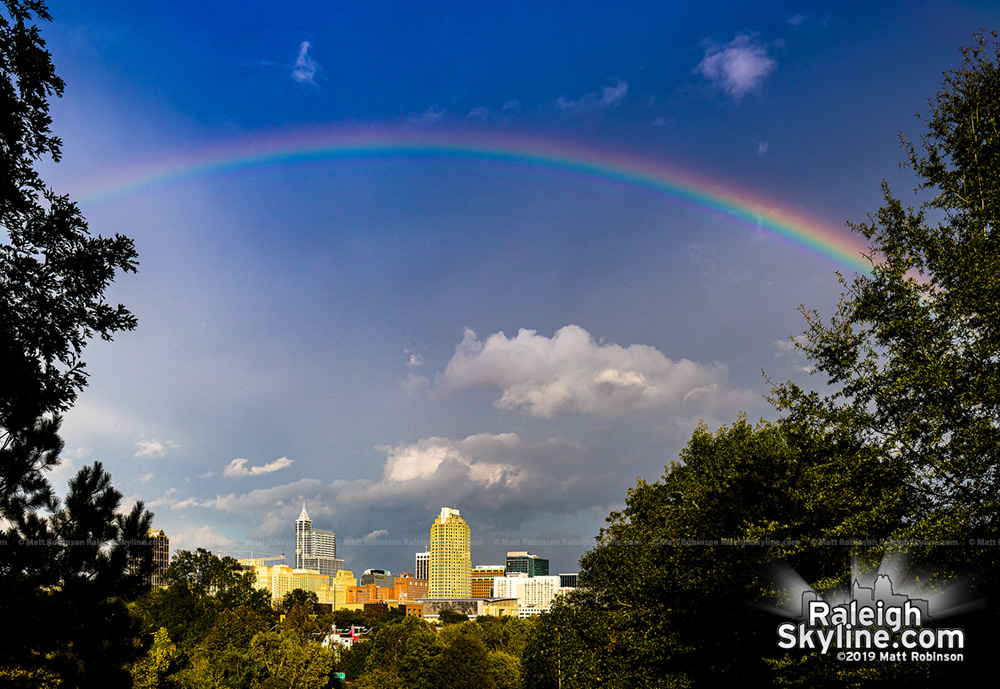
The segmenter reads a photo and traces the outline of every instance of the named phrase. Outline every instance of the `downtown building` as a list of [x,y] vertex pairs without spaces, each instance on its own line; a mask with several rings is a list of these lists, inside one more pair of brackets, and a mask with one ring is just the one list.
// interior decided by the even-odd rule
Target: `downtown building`
[[336,535],[333,531],[313,528],[304,503],[303,508],[295,524],[295,556],[294,569],[316,571],[329,578],[330,584],[334,583],[337,573],[344,568],[345,561],[336,557]]
[[530,577],[525,572],[517,572],[503,576],[499,576],[494,579],[493,586],[494,597],[516,599],[518,606],[518,617],[526,617],[549,611],[553,601],[559,593],[560,585],[560,577],[547,575]]
[[506,558],[506,574],[519,573],[525,573],[528,577],[545,576],[549,576],[549,560],[530,553],[526,551],[508,551]]
[[[160,588],[166,586],[164,576],[170,562],[170,552],[169,539],[163,530],[155,529],[149,529],[147,533],[147,539],[151,552],[151,570],[143,578],[143,584],[148,588]],[[140,560],[130,559],[128,567],[130,574],[138,574],[141,570]]]
[[429,587],[428,598],[469,598],[471,594],[471,537],[470,528],[457,509],[442,507],[430,530]]

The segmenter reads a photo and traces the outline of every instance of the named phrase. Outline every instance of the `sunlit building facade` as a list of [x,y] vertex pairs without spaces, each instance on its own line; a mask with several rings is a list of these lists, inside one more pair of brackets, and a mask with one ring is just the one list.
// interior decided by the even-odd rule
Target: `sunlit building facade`
[[467,598],[471,596],[471,535],[469,526],[461,516],[458,509],[443,507],[430,529],[430,557],[429,598]]

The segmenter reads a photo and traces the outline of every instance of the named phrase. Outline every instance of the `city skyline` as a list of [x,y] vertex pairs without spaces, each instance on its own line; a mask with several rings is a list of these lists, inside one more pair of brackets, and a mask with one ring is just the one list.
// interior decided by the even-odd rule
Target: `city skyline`
[[719,2],[630,6],[509,3],[503,7],[441,2],[419,4],[181,3],[165,6],[55,1],[41,30],[67,91],[52,104],[53,132],[64,141],[62,161],[40,164],[42,178],[80,204],[93,234],[133,236],[139,255],[138,273],[118,276],[108,296],[136,313],[139,328],[83,351],[90,383],[63,421],[64,463],[49,476],[58,495],[79,467],[101,460],[128,503],[143,499],[175,549],[293,553],[292,524],[306,500],[314,520],[337,534],[337,557],[360,566],[408,572],[427,538],[427,519],[443,505],[458,505],[470,526],[473,563],[501,563],[507,551],[530,551],[550,560],[550,572],[570,572],[638,478],[657,480],[703,420],[709,427],[779,416],[765,399],[772,381],[824,387],[790,339],[805,329],[799,305],[831,315],[842,289],[834,273],[863,269],[862,244],[846,226],[878,208],[883,179],[907,203],[917,203],[897,134],[918,139],[921,113],[975,30],[998,25],[1000,9],[988,2]]

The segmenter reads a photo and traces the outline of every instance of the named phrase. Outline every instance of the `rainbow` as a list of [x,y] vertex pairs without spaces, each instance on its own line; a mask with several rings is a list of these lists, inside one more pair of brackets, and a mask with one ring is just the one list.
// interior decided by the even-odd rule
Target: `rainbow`
[[115,179],[101,180],[75,196],[85,205],[106,203],[153,189],[242,170],[309,161],[412,158],[466,160],[527,167],[616,183],[664,196],[706,211],[720,213],[758,231],[762,230],[858,273],[869,273],[871,265],[863,255],[868,249],[862,240],[846,230],[830,226],[756,194],[742,192],[725,183],[626,152],[590,148],[573,143],[480,132],[426,132],[415,128],[383,129],[355,129],[307,130],[237,141],[156,162]]

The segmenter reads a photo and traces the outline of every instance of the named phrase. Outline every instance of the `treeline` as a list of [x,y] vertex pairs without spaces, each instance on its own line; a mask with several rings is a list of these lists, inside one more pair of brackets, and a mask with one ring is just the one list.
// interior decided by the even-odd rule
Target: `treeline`
[[[177,552],[164,577],[165,586],[144,594],[129,607],[140,624],[139,642],[148,650],[129,667],[136,688],[168,688],[225,687],[231,689],[337,687],[343,674],[348,686],[373,688],[414,687],[436,688],[517,689],[523,686],[522,660],[527,658],[529,669],[536,656],[538,626],[528,619],[484,617],[469,622],[467,616],[446,611],[440,629],[417,617],[405,617],[398,608],[378,617],[351,610],[328,611],[311,592],[296,590],[286,595],[277,611],[272,609],[270,591],[254,587],[253,574],[241,570],[236,560],[199,549],[196,553]],[[334,628],[344,633],[354,627],[361,637],[350,649],[328,639]]]

